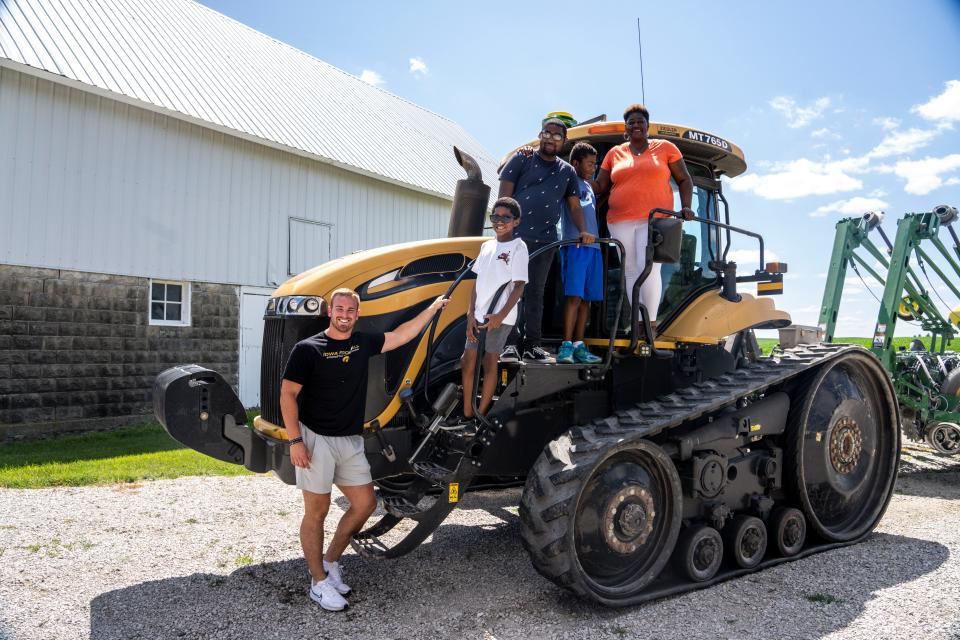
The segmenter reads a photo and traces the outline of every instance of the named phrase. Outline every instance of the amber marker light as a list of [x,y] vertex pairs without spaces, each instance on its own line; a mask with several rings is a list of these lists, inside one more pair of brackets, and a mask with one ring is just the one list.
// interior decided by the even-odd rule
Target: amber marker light
[[590,126],[587,130],[589,135],[593,135],[615,133],[620,133],[624,131],[624,123],[608,123],[606,124],[601,124]]

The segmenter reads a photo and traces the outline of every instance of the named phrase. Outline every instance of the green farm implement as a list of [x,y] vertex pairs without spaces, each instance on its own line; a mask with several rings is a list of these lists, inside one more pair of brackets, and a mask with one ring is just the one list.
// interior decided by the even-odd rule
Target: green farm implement
[[[949,455],[960,453],[960,353],[947,351],[946,347],[958,332],[960,308],[944,313],[930,297],[935,296],[947,307],[939,293],[945,289],[960,299],[960,239],[952,226],[958,216],[956,208],[941,204],[929,212],[907,214],[898,221],[896,234],[892,243],[881,226],[882,214],[870,212],[860,217],[841,220],[838,224],[819,320],[826,342],[833,342],[845,280],[849,268],[863,281],[863,271],[884,286],[871,347],[892,377],[900,408],[903,431],[910,439],[926,442],[939,453]],[[930,335],[929,349],[919,340],[913,340],[908,348],[894,346],[893,337],[898,320],[911,323]],[[948,248],[939,237],[940,229],[947,229],[953,246]],[[878,246],[869,237],[874,232],[883,240],[883,246]],[[936,275],[942,285],[935,285],[929,272]]]

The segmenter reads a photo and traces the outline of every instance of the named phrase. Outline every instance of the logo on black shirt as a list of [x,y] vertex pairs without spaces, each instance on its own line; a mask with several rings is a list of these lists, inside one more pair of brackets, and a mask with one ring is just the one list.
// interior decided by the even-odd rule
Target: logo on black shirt
[[341,359],[343,363],[348,363],[350,359],[350,355],[360,350],[360,346],[356,345],[350,345],[349,349],[333,351],[324,351],[322,354],[325,359],[329,360],[334,359]]

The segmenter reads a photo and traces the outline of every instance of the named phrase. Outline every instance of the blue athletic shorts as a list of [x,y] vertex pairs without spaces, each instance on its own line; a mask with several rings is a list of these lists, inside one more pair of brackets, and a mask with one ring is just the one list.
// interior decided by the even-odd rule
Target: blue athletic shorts
[[561,248],[562,268],[564,295],[568,297],[578,297],[587,301],[598,301],[603,299],[603,263],[600,249],[584,246],[566,245]]

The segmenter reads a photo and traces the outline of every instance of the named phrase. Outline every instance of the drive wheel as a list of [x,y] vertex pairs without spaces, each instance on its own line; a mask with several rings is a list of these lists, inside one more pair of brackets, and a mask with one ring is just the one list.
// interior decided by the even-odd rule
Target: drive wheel
[[806,537],[806,520],[802,512],[796,508],[780,507],[772,512],[769,523],[769,531],[775,542],[778,551],[781,556],[788,557],[794,556],[802,550]]
[[675,567],[692,581],[697,582],[707,581],[715,576],[721,565],[723,557],[723,539],[719,532],[712,527],[702,524],[690,526],[680,536],[674,556]]
[[759,565],[763,559],[767,545],[767,533],[763,521],[753,516],[738,515],[728,522],[723,529],[724,544],[729,558],[736,566],[746,569],[751,569]]
[[852,350],[826,363],[816,370],[794,401],[786,433],[786,480],[801,506],[810,528],[828,542],[850,541],[859,538],[873,529],[882,517],[893,491],[899,457],[900,437],[897,406],[889,377],[876,358],[864,350]]
[[591,447],[583,446],[585,429],[576,429],[550,443],[541,454],[527,478],[520,509],[522,538],[536,569],[547,578],[578,593],[610,606],[623,606],[640,600],[641,591],[657,577],[668,561],[675,546],[681,523],[681,485],[675,466],[659,446],[644,440],[611,443],[609,447],[597,446],[595,435],[591,434]]

